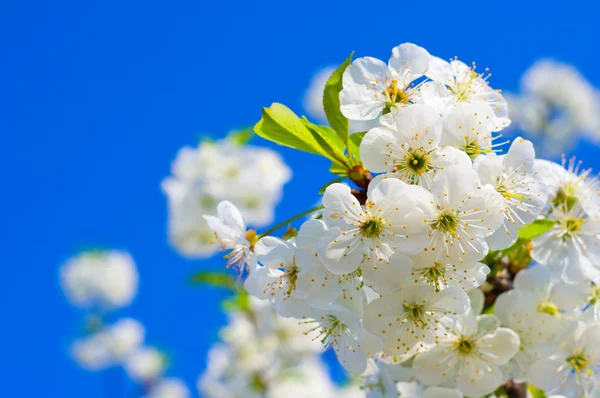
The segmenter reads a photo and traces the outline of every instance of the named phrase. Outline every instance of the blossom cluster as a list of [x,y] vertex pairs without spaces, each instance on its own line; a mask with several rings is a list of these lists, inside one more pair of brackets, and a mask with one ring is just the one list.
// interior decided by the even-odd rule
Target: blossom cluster
[[94,250],[78,254],[67,261],[60,270],[61,282],[64,293],[73,305],[88,311],[85,320],[84,334],[73,341],[70,349],[73,359],[83,368],[90,371],[99,371],[114,367],[122,367],[130,378],[140,386],[145,398],[189,398],[189,392],[185,384],[179,379],[165,376],[167,368],[167,358],[160,350],[145,344],[145,328],[140,322],[126,316],[111,323],[105,320],[109,312],[128,306],[136,295],[139,277],[134,261],[128,253],[121,251]]
[[[243,286],[258,299],[269,300],[277,313],[311,326],[319,341],[335,350],[339,362],[347,371],[364,377],[364,389],[370,397],[482,397],[493,393],[510,379],[514,383],[528,382],[549,393],[572,397],[586,396],[599,384],[600,354],[599,292],[596,283],[600,282],[600,220],[597,179],[573,160],[559,164],[537,159],[531,142],[517,136],[506,150],[496,140],[510,123],[507,103],[500,92],[489,87],[488,75],[454,58],[449,63],[408,42],[393,49],[388,63],[370,57],[358,58],[344,69],[338,110],[348,120],[368,121],[377,125],[360,135],[358,156],[363,163],[346,174],[358,188],[335,182],[325,189],[320,216],[303,222],[296,236],[283,239],[247,230],[242,213],[230,202],[220,202],[217,216],[204,216],[220,244],[231,251],[229,258],[248,274]],[[514,290],[496,292],[492,283],[505,274]]]
[[283,396],[293,398],[334,397],[350,397],[354,393],[362,393],[356,384],[347,388],[340,388],[330,379],[328,370],[319,355],[323,349],[322,344],[304,336],[311,329],[308,325],[299,323],[291,318],[284,318],[275,314],[268,301],[251,298],[245,308],[228,312],[229,324],[219,332],[221,341],[213,346],[209,351],[207,368],[198,381],[200,396],[208,398],[278,398]]
[[211,256],[219,246],[202,215],[207,214],[215,214],[217,204],[224,199],[234,203],[250,223],[259,227],[271,223],[274,217],[274,209],[280,198],[283,185],[291,178],[291,172],[277,153],[267,148],[240,144],[236,134],[232,133],[229,137],[219,141],[204,140],[196,148],[184,147],[180,149],[172,166],[172,175],[162,182],[162,188],[168,199],[169,219],[168,224],[169,238],[173,246],[183,255],[194,258]]
[[550,152],[559,152],[570,148],[570,143],[574,142],[573,135],[582,133],[596,143],[600,138],[600,93],[574,66],[548,59],[544,59],[537,62],[526,71],[521,80],[521,93],[508,96],[511,115],[520,129],[527,134],[540,139],[544,145],[544,149]]

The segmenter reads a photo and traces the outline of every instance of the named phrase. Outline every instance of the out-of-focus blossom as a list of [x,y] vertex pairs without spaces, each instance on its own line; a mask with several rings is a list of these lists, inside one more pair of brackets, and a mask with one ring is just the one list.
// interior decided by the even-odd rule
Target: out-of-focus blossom
[[165,378],[153,386],[150,391],[146,398],[187,398],[191,395],[186,385],[181,380],[174,378]]
[[134,262],[131,256],[126,252],[114,251],[87,251],[73,257],[64,264],[60,272],[61,284],[66,295],[73,305],[83,308],[99,307],[105,310],[119,308],[129,305],[137,293],[138,283],[138,273]]
[[575,141],[574,136],[581,134],[595,141],[600,140],[600,94],[574,66],[548,59],[544,59],[535,63],[523,76],[521,82],[521,95],[508,95],[511,117],[515,120],[518,127],[526,135],[533,137],[539,137],[545,145],[545,150],[557,153],[569,149]]
[[142,344],[145,332],[143,326],[138,322],[130,318],[126,318],[121,320],[110,326],[106,326],[100,330],[91,334],[88,336],[74,341],[71,347],[71,353],[76,362],[81,366],[89,370],[99,370],[111,366],[119,364],[126,359]]
[[291,171],[278,154],[270,149],[236,144],[231,137],[217,142],[205,141],[195,148],[185,147],[179,151],[172,165],[172,176],[165,179],[162,183],[163,192],[168,196],[169,220],[169,238],[173,246],[182,254],[189,257],[205,257],[214,253],[218,247],[216,240],[202,215],[217,215],[216,206],[221,200],[226,200],[234,204],[240,211],[248,223],[255,226],[265,226],[273,221],[275,205],[280,201],[283,186],[291,177]]
[[160,377],[166,369],[167,360],[164,354],[157,349],[152,347],[143,347],[128,357],[124,367],[131,378],[141,383],[148,383]]

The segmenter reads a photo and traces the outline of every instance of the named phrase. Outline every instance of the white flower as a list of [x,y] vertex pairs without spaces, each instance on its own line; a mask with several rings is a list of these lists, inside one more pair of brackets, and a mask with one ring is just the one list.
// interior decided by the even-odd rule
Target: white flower
[[410,256],[414,262],[413,268],[405,283],[426,284],[432,287],[437,291],[442,290],[448,287],[452,287],[467,291],[478,287],[485,282],[487,276],[490,271],[488,266],[480,262],[468,263],[455,263],[449,262],[446,257],[438,258],[438,254],[434,251],[425,251],[419,254]]
[[490,108],[495,114],[496,131],[509,126],[511,121],[508,116],[508,106],[505,100],[498,90],[491,89],[487,80],[490,76],[475,72],[475,63],[470,67],[456,59],[448,62],[440,58],[431,56],[429,67],[426,73],[427,77],[435,82],[424,85],[421,90],[421,95],[425,104],[429,101],[439,104],[441,113],[446,114],[457,104],[464,103],[484,105]]
[[327,368],[324,363],[317,358],[304,361],[297,366],[288,369],[277,378],[271,379],[264,395],[265,398],[298,398],[333,397],[337,395],[336,387],[329,376]]
[[115,309],[129,305],[137,293],[138,283],[138,274],[134,261],[128,253],[120,251],[87,251],[71,258],[62,266],[60,272],[62,288],[72,304],[83,308],[98,306],[104,309]]
[[425,49],[410,43],[404,43],[392,49],[392,56],[387,64],[377,59],[369,57],[359,58],[353,61],[345,70],[343,76],[343,89],[340,93],[341,111],[349,120],[369,120],[377,118],[386,108],[395,107],[403,107],[413,103],[418,89],[412,82],[423,76],[429,65],[429,54]]
[[415,372],[413,368],[402,366],[404,365],[390,365],[381,360],[370,360],[364,384],[364,388],[367,393],[367,398],[395,398],[399,397],[406,398],[461,398],[464,396],[457,390],[439,386],[428,387],[419,382],[415,378]]
[[540,359],[530,368],[529,381],[549,394],[562,394],[569,397],[586,397],[600,382],[597,374],[600,364],[600,324],[587,325],[579,323],[554,346],[552,355],[548,358]]
[[423,247],[425,240],[422,212],[416,208],[416,193],[424,188],[409,185],[397,179],[386,179],[368,191],[368,199],[365,206],[361,206],[356,198],[352,195],[348,186],[340,184],[334,184],[328,187],[323,197],[324,219],[329,225],[339,227],[341,232],[333,239],[322,239],[317,251],[321,261],[330,272],[338,274],[349,274],[361,268],[364,278],[373,284],[378,291],[382,289],[390,291],[399,289],[399,283],[412,268],[411,260],[399,251],[417,252]]
[[573,208],[577,202],[583,210],[590,215],[594,215],[600,211],[600,194],[599,183],[597,177],[591,175],[591,169],[583,169],[581,161],[577,162],[574,156],[568,160],[563,156],[562,161],[562,165],[548,161],[539,159],[535,161],[535,172],[548,188],[548,194],[550,203],[552,207],[561,209],[564,212]]
[[231,203],[227,201],[222,201],[217,207],[218,213],[218,217],[206,215],[204,217],[212,230],[216,239],[223,249],[229,249],[232,251],[225,257],[228,258],[227,267],[232,266],[237,269],[243,273],[247,266],[250,273],[256,265],[256,257],[252,251],[254,240],[256,236],[255,232],[250,230],[246,232],[246,225],[238,209]]
[[487,106],[480,104],[476,104],[460,103],[453,108],[444,119],[441,143],[443,145],[455,147],[465,152],[473,161],[479,154],[493,152],[497,146],[503,145],[505,142],[494,144],[494,140],[502,135],[493,136],[493,132],[498,130],[499,128],[496,124],[492,110]]
[[206,187],[200,184],[186,184],[172,178],[166,178],[162,184],[162,189],[168,195],[169,205],[168,233],[171,244],[185,256],[193,258],[203,258],[211,255],[219,248],[213,232],[202,215],[214,213],[217,203],[216,198],[210,193]]
[[[185,255],[200,256],[210,254],[212,248],[206,239],[204,222],[195,222],[199,214],[215,215],[215,206],[219,201],[226,200],[234,204],[249,223],[259,226],[266,225],[272,222],[274,215],[274,208],[281,196],[282,187],[291,177],[291,172],[282,159],[280,155],[270,149],[237,144],[229,138],[216,142],[203,142],[196,148],[185,147],[180,150],[172,166],[173,177],[168,178],[161,184],[169,199],[169,231],[177,249],[182,251]],[[184,218],[187,213],[191,214],[188,221]],[[202,232],[199,238],[198,232]]]
[[497,229],[495,233],[489,236],[486,240],[491,249],[498,250],[509,247],[518,239],[518,229],[533,222],[544,208],[547,200],[547,191],[543,182],[536,178],[534,172],[535,152],[531,142],[518,137],[513,142],[505,156],[500,157],[493,153],[489,153],[484,156],[479,156],[474,163],[474,168],[478,173],[481,183],[492,185],[503,198],[505,210],[503,227]]
[[478,397],[491,393],[505,381],[500,367],[508,362],[517,352],[519,348],[519,336],[511,330],[506,328],[497,328],[497,320],[492,316],[481,316],[476,318],[471,312],[467,315],[457,318],[445,339],[440,340],[439,344],[417,355],[413,363],[417,379],[426,385],[454,384],[465,396]]
[[318,220],[308,220],[301,227],[296,238],[296,258],[298,269],[295,292],[297,296],[313,306],[319,308],[324,308],[329,304],[335,302],[339,304],[346,302],[346,307],[355,309],[359,312],[363,311],[366,299],[361,272],[357,270],[351,273],[338,275],[328,271],[319,258],[316,249],[319,241],[328,237],[332,240],[339,235],[339,230],[335,228],[329,229],[324,221]]
[[599,213],[594,217],[587,215],[577,202],[570,210],[566,210],[562,207],[554,208],[549,218],[557,220],[555,225],[547,232],[533,239],[532,244],[531,256],[536,261],[547,266],[561,275],[566,282],[575,283],[594,280],[600,277],[600,222]]
[[398,355],[402,356],[413,354],[427,344],[437,343],[444,334],[446,330],[440,321],[444,316],[462,314],[469,310],[469,298],[463,291],[453,288],[448,288],[440,292],[435,292],[434,288],[424,285],[405,286],[394,294],[376,299],[367,306],[363,319],[364,325],[366,329],[382,338],[384,342],[384,352],[388,355]]
[[504,210],[502,197],[489,184],[479,188],[480,184],[478,177],[474,169],[452,165],[437,173],[433,181],[431,194],[424,190],[420,193],[419,198],[415,197],[417,205],[423,211],[425,225],[429,226],[429,241],[425,246],[425,251],[432,251],[438,254],[438,259],[442,262],[453,264],[471,264],[483,258],[488,253],[488,248],[485,238],[491,234],[502,224],[504,217]]
[[129,376],[130,377],[140,383],[149,383],[155,380],[163,374],[165,370],[167,361],[165,355],[155,348],[149,347],[144,347],[129,356],[124,365],[126,371]]
[[161,380],[151,388],[150,393],[145,398],[188,398],[190,394],[188,389],[184,382],[178,379],[172,378],[166,378]]
[[371,129],[364,137],[360,146],[361,158],[365,166],[372,172],[386,172],[385,178],[396,177],[410,184],[419,184],[427,188],[431,187],[432,179],[436,172],[448,165],[455,164],[470,165],[470,161],[464,153],[452,147],[441,148],[440,143],[442,136],[442,118],[433,108],[418,104],[381,117],[382,126]]
[[587,135],[593,139],[597,139],[600,125],[600,118],[598,114],[600,107],[600,98],[597,91],[575,67],[549,59],[544,59],[538,61],[527,70],[522,77],[521,82],[523,97],[520,103],[526,106],[529,102],[537,105],[532,109],[516,109],[520,112],[511,113],[526,132],[542,136],[545,144],[558,152],[572,142],[575,135],[582,133]]
[[494,304],[494,313],[500,320],[503,326],[509,328],[519,335],[520,343],[520,349],[506,366],[507,371],[516,383],[527,382],[530,366],[537,360],[545,357],[551,353],[554,347],[554,339],[561,325],[558,316],[549,314],[555,307],[544,298],[540,301],[536,299],[536,295],[517,290],[513,290],[499,295]]
[[121,363],[142,344],[144,337],[144,327],[138,322],[129,318],[124,318],[112,325],[103,328],[82,339],[75,340],[71,347],[71,353],[73,357],[78,364],[86,369],[93,370],[98,370]]
[[355,313],[340,305],[333,304],[324,309],[320,309],[314,308],[309,316],[313,319],[307,321],[307,324],[314,325],[314,331],[319,333],[318,337],[323,344],[328,348],[332,347],[340,364],[350,373],[360,374],[365,371],[367,364],[367,358],[376,353],[380,348],[378,339],[363,329],[359,316]]
[[263,266],[256,269],[249,275],[244,284],[249,293],[261,299],[270,299],[274,308],[281,316],[299,316],[306,312],[307,303],[295,297],[295,291],[300,267],[296,264],[295,255],[295,248],[293,244],[274,237],[266,236],[258,241],[254,248],[254,253],[259,261]]

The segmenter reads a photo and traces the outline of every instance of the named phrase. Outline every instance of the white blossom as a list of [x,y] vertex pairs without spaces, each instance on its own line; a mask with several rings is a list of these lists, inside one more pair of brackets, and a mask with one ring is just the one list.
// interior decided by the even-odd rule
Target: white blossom
[[474,163],[474,167],[478,174],[482,184],[490,184],[502,195],[505,209],[503,227],[498,229],[490,236],[486,240],[491,249],[497,250],[509,247],[518,239],[518,229],[531,223],[544,210],[547,200],[547,191],[543,182],[536,177],[534,171],[535,153],[532,143],[521,138],[517,137],[513,142],[505,156],[498,156],[494,153],[489,153],[484,156],[479,156]]
[[569,397],[587,397],[590,392],[599,385],[598,371],[600,364],[600,324],[587,325],[583,323],[579,323],[559,340],[553,348],[552,354],[547,358],[540,359],[531,366],[529,377],[530,382],[550,394],[562,394]]
[[398,179],[386,179],[369,190],[367,203],[363,207],[351,193],[349,187],[341,184],[334,184],[328,187],[323,197],[324,219],[328,224],[339,228],[339,235],[333,239],[323,239],[320,243],[317,251],[320,259],[330,272],[338,274],[346,274],[354,272],[360,267],[364,278],[380,289],[391,291],[399,289],[399,283],[412,268],[412,260],[399,251],[415,252],[422,248],[426,238],[425,231],[426,226],[422,222],[422,213],[416,206],[417,192],[421,187],[408,185]]
[[487,79],[492,75],[475,72],[475,63],[470,67],[455,58],[448,62],[432,55],[426,76],[434,82],[426,84],[421,88],[420,94],[425,103],[429,102],[437,104],[442,114],[447,114],[458,104],[464,103],[482,105],[490,108],[494,112],[495,126],[495,131],[508,127],[511,122],[508,116],[508,105],[499,90],[492,90]]
[[118,365],[128,358],[143,343],[145,331],[142,325],[138,322],[129,318],[124,318],[111,325],[105,327],[73,342],[71,346],[71,353],[76,362],[81,366],[89,370],[99,370],[111,366]]
[[497,327],[498,321],[492,316],[480,316],[476,318],[472,313],[457,318],[449,329],[445,338],[440,340],[438,344],[417,355],[413,363],[417,379],[426,385],[439,385],[443,383],[454,384],[465,396],[478,397],[491,393],[504,382],[504,376],[500,367],[508,362],[517,352],[519,348],[519,337],[515,332],[507,328]]
[[98,250],[84,252],[69,259],[60,269],[61,285],[67,297],[73,305],[84,308],[99,307],[106,310],[116,309],[129,305],[137,293],[138,283],[138,273],[134,261],[128,253],[121,251],[105,251]]
[[153,385],[149,393],[145,398],[187,398],[191,396],[188,389],[184,382],[178,379],[172,378],[166,378],[161,380],[157,384]]
[[357,58],[345,70],[343,76],[343,89],[340,93],[341,111],[349,120],[369,120],[377,118],[385,108],[407,106],[414,102],[419,87],[412,82],[424,75],[428,68],[430,55],[425,49],[410,43],[404,43],[392,49],[392,55],[387,65],[381,60],[370,57]]
[[128,357],[124,365],[126,371],[129,376],[140,383],[150,383],[160,378],[166,369],[167,360],[164,354],[155,348],[151,347],[142,347]]
[[494,152],[498,146],[502,145],[506,142],[494,143],[496,139],[501,137],[501,135],[494,136],[493,132],[499,129],[496,123],[493,112],[488,106],[480,104],[458,103],[445,117],[443,123],[443,129],[441,143],[443,145],[455,147],[463,151],[473,160],[480,154]]
[[470,165],[470,161],[464,153],[453,147],[442,147],[440,143],[442,136],[442,118],[434,109],[425,105],[416,104],[381,117],[382,126],[371,129],[364,137],[360,145],[361,158],[367,168],[373,172],[386,172],[385,178],[396,177],[410,184],[419,184],[429,189],[435,173],[446,166],[454,164]]
[[227,201],[222,201],[217,207],[218,217],[207,215],[203,216],[213,231],[215,238],[224,250],[232,250],[225,256],[228,260],[227,265],[239,270],[242,274],[247,268],[250,272],[256,267],[256,257],[252,251],[253,241],[256,237],[255,232],[246,229],[246,224],[239,211],[233,204]]
[[451,315],[463,314],[469,309],[469,298],[463,291],[451,287],[437,293],[432,287],[424,285],[406,286],[392,295],[386,295],[371,302],[366,309],[363,320],[366,329],[381,337],[384,343],[384,352],[389,355],[405,356],[421,349],[427,344],[437,343],[445,335],[445,328],[441,321],[444,316]]
[[447,167],[438,173],[433,181],[431,194],[424,189],[416,199],[417,205],[423,212],[423,221],[429,228],[429,240],[425,247],[425,251],[432,251],[438,254],[439,261],[447,261],[453,264],[471,264],[483,258],[488,253],[488,248],[485,238],[493,233],[502,224],[504,217],[504,210],[502,197],[491,185],[485,185],[480,188],[480,183],[476,172],[470,168],[455,165]]

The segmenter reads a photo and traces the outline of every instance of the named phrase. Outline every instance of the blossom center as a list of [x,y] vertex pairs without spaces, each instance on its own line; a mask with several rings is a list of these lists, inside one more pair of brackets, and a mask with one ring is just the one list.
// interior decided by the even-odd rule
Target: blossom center
[[537,308],[538,312],[545,313],[553,316],[558,315],[559,311],[558,307],[554,304],[548,301],[541,301],[537,306]]
[[480,154],[484,152],[490,152],[481,148],[478,143],[476,139],[474,138],[465,137],[464,142],[463,148],[460,148],[473,160]]
[[556,196],[553,200],[552,203],[554,207],[562,208],[568,211],[572,209],[575,204],[578,200],[575,187],[569,183],[564,183],[558,190]]
[[381,218],[377,218],[373,217],[366,220],[361,223],[359,229],[360,227],[361,234],[365,237],[370,239],[374,239],[379,238],[384,229],[384,222]]
[[597,285],[593,285],[592,288],[592,292],[588,301],[590,305],[593,305],[600,302],[600,287]]
[[466,355],[470,354],[474,349],[475,348],[475,344],[467,337],[462,337],[454,344],[456,344],[456,348],[461,354]]
[[284,276],[288,283],[288,289],[286,293],[288,296],[292,293],[296,286],[297,279],[299,272],[299,271],[298,267],[294,264],[286,268],[284,272]]
[[392,79],[390,85],[385,88],[385,92],[388,97],[391,104],[398,104],[396,103],[408,104],[410,103],[408,94],[404,90],[398,86],[398,82],[396,79]]
[[443,210],[438,216],[438,217],[432,224],[432,229],[437,229],[443,232],[451,234],[453,237],[456,236],[457,230],[459,224],[459,220],[458,216],[455,211]]
[[588,357],[580,350],[571,356],[566,358],[566,362],[571,366],[576,373],[581,373],[581,370],[591,375],[592,371],[588,367]]
[[430,162],[431,158],[429,154],[421,148],[415,149],[410,148],[405,158],[405,166],[412,170],[416,175],[421,175],[429,171],[432,167]]
[[420,324],[423,328],[428,324],[424,318],[425,313],[425,309],[424,305],[412,304],[403,304],[403,308],[405,312],[407,319],[415,324]]
[[425,268],[419,270],[423,279],[425,279],[428,284],[434,287],[436,291],[440,291],[440,281],[445,282],[445,276],[446,270],[444,265],[438,262],[434,262],[432,266]]
[[569,216],[562,219],[563,240],[569,237],[573,237],[581,232],[581,228],[585,220],[581,217],[577,217]]

